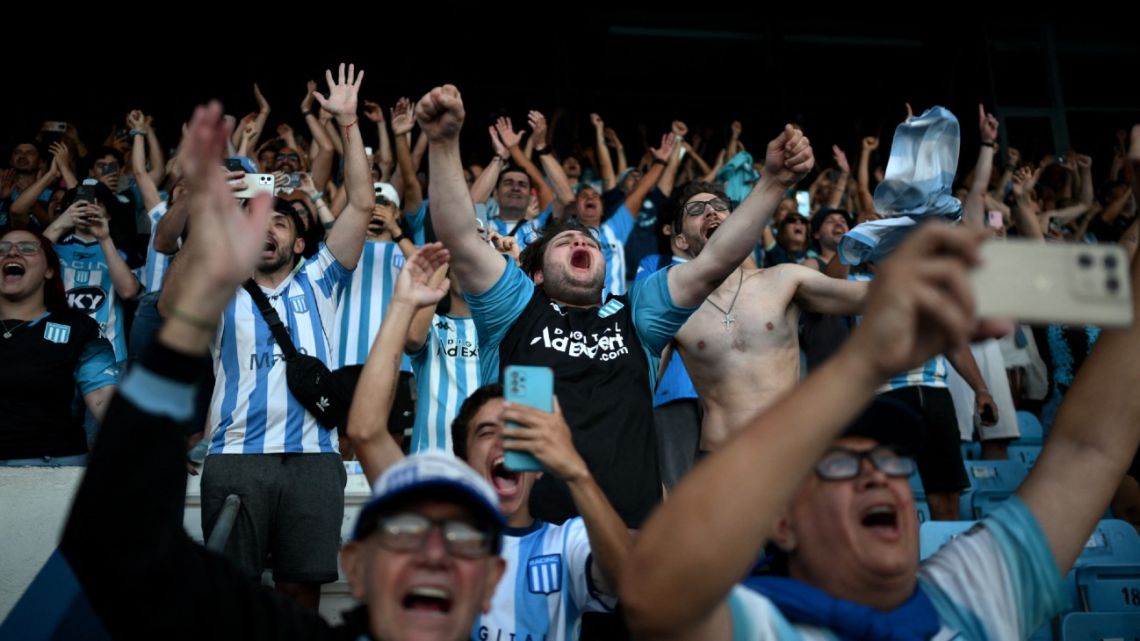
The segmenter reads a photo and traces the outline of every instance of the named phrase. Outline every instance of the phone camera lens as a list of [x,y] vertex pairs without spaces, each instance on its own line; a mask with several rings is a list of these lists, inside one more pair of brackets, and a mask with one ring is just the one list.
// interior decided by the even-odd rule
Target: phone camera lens
[[1110,269],[1114,269],[1117,265],[1117,260],[1115,256],[1109,255],[1104,257],[1104,264],[1106,268]]
[[1093,259],[1091,255],[1087,254],[1080,254],[1078,260],[1079,265],[1083,268],[1090,268],[1093,264]]
[[1120,284],[1118,280],[1114,278],[1108,278],[1105,284],[1107,290],[1111,293],[1115,293],[1119,290]]

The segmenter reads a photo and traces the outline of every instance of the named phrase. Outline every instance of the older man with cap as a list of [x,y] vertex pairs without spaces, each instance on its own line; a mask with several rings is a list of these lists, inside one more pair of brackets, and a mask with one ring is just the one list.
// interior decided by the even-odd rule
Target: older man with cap
[[220,105],[200,108],[192,120],[187,152],[194,180],[191,234],[181,254],[189,269],[157,342],[135,368],[112,403],[91,465],[78,493],[59,549],[87,595],[91,608],[111,638],[371,639],[434,639],[456,641],[467,637],[476,613],[487,608],[504,566],[499,554],[503,524],[493,488],[460,461],[438,454],[410,457],[377,480],[373,499],[363,510],[341,560],[355,595],[365,602],[335,628],[318,615],[251,583],[235,565],[193,543],[181,527],[185,484],[183,424],[191,415],[197,373],[207,366],[213,328],[240,283],[249,276],[263,248],[270,205],[268,195],[253,199],[247,214],[237,207],[220,173],[211,167],[211,152],[221,153],[225,138]]

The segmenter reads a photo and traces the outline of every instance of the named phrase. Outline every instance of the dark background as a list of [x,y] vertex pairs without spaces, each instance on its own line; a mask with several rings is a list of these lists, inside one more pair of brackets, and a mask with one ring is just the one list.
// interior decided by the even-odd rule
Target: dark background
[[[498,22],[486,22],[487,13],[451,17],[445,25],[427,28],[428,15],[446,8],[425,3],[422,14],[401,16],[334,5],[309,19],[302,11],[273,7],[296,18],[239,30],[232,19],[180,18],[193,7],[170,4],[175,16],[152,28],[144,18],[77,16],[47,31],[8,30],[8,96],[0,139],[5,148],[33,134],[43,119],[74,121],[87,144],[96,146],[132,107],[154,114],[164,148],[175,146],[179,127],[194,104],[217,97],[237,116],[256,109],[250,86],[257,80],[272,106],[269,133],[283,120],[303,131],[298,108],[307,78],[316,79],[324,91],[323,70],[344,59],[367,70],[361,94],[389,108],[400,95],[417,98],[437,83],[452,82],[462,90],[468,114],[462,147],[472,160],[485,161],[491,150],[484,130],[495,114],[507,113],[522,127],[527,109],[540,109],[550,118],[558,106],[568,110],[556,133],[555,148],[566,154],[573,140],[592,142],[588,113],[597,110],[619,132],[633,164],[643,148],[644,135],[655,144],[673,118],[681,118],[711,141],[704,155],[712,163],[733,118],[744,122],[744,142],[755,152],[788,120],[800,123],[813,141],[821,166],[831,166],[830,144],[840,143],[854,164],[862,135],[889,136],[910,102],[917,113],[934,103],[949,107],[962,121],[962,167],[972,166],[977,147],[977,104],[982,101],[1002,119],[1002,133],[1028,157],[1075,148],[1094,157],[1094,172],[1102,176],[1113,151],[1114,132],[1140,120],[1140,92],[1134,87],[1140,52],[1128,20],[1105,17],[1097,23],[976,20],[959,26],[935,16],[908,22],[810,20],[823,6],[806,4],[798,20],[754,18],[759,6],[735,15],[722,11],[714,16],[676,12],[591,14],[569,9],[562,18],[504,9]],[[542,12],[561,11],[563,5],[547,5]],[[342,30],[335,39],[317,35]],[[365,127],[367,145],[375,130]]]

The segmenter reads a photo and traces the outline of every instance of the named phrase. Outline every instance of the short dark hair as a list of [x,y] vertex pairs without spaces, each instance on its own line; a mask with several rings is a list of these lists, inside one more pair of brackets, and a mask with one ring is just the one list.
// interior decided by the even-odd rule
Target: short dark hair
[[731,210],[734,205],[727,195],[722,184],[718,183],[696,180],[684,185],[676,196],[672,203],[672,223],[674,232],[680,232],[683,226],[684,214],[684,205],[693,197],[701,193],[710,193],[722,199],[729,204]]
[[507,173],[521,173],[527,177],[528,185],[532,182],[529,175],[522,167],[512,164],[507,164],[500,171],[499,176],[496,182],[496,189],[500,184]]
[[458,459],[466,461],[467,451],[467,440],[469,425],[481,408],[490,400],[503,397],[503,386],[498,383],[492,383],[479,388],[465,399],[451,425],[452,446],[453,452]]
[[97,149],[95,153],[91,156],[93,165],[95,160],[110,155],[115,159],[121,172],[123,171],[125,162],[124,155],[114,148],[108,146],[104,146]]
[[536,273],[542,269],[545,252],[551,240],[560,234],[567,231],[579,231],[587,233],[597,242],[593,230],[581,224],[575,219],[569,219],[562,221],[552,221],[544,227],[538,239],[528,244],[521,253],[519,259],[520,266],[527,275],[532,278]]

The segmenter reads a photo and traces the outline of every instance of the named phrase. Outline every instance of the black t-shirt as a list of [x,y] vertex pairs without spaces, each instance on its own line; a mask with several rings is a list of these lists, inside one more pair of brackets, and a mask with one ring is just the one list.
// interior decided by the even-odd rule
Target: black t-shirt
[[[613,296],[600,308],[558,307],[537,287],[527,306],[499,344],[500,379],[506,365],[530,365],[550,367],[555,373],[555,392],[572,434],[574,444],[612,505],[629,527],[638,528],[661,498],[661,485],[653,420],[649,365],[635,329],[630,301],[626,296]],[[534,517],[559,524],[578,514],[566,485],[547,473],[533,486],[529,506]],[[579,351],[597,349],[593,357],[584,357]]]
[[86,315],[70,309],[50,313],[32,323],[3,319],[11,334],[10,338],[0,338],[0,431],[0,459],[10,459],[77,455],[87,452],[87,442],[83,424],[82,406],[78,406],[77,375],[90,390],[113,382],[118,375],[111,346],[100,334],[97,323]]

